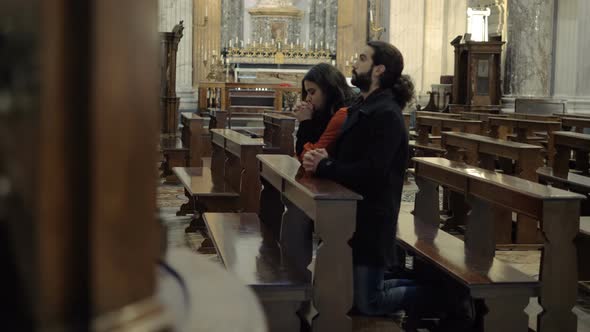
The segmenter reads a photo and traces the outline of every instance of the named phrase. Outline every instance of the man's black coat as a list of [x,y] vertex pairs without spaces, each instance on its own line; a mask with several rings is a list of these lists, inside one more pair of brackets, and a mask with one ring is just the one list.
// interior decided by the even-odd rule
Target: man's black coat
[[408,156],[408,135],[405,127],[401,110],[390,89],[376,90],[364,100],[360,99],[348,109],[348,117],[342,128],[342,132],[335,145],[333,155],[319,163],[316,172],[317,176],[333,180],[363,196],[363,200],[357,204],[356,229],[351,243],[353,250],[354,265],[384,266],[390,262],[390,254],[394,242],[402,191]]

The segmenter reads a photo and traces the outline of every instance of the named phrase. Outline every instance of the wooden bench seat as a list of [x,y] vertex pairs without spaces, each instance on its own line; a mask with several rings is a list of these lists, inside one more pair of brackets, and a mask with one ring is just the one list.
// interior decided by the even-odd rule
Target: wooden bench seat
[[526,143],[530,141],[526,140],[530,137],[535,138],[535,136],[531,133],[538,131],[550,133],[561,129],[561,122],[557,121],[550,121],[534,120],[514,118],[489,117],[488,122],[490,133],[490,137],[496,138],[507,139],[507,137],[500,137],[500,127],[506,127],[513,131],[516,135],[515,141]]
[[[442,145],[448,150],[447,158],[456,161],[463,161],[470,165],[481,167],[485,169],[495,171],[497,162],[505,174],[513,174],[521,178],[537,182],[536,169],[542,165],[541,146],[503,140],[480,135],[466,133],[444,132]],[[515,232],[513,232],[512,212],[502,208],[492,208],[495,216],[495,223],[494,228],[497,245],[507,245],[514,248],[513,244],[534,244],[540,242],[538,233],[537,221],[524,216],[518,216]],[[464,213],[459,213],[448,219],[444,225],[448,228],[455,228],[465,222],[461,217]],[[450,198],[452,202],[451,211],[455,210],[462,211],[464,198],[452,193]]]
[[590,216],[580,217],[580,228],[579,233],[575,240],[576,245],[578,261],[578,281],[590,281],[590,264],[587,263],[590,261]]
[[163,138],[160,143],[160,148],[161,150],[172,151],[189,151],[188,147],[184,147],[182,140],[178,137],[169,137],[167,138]]
[[263,137],[265,145],[262,150],[266,154],[277,154],[294,155],[295,153],[294,148],[295,144],[294,140],[295,118],[281,114],[275,113],[264,113],[263,118],[264,128]]
[[[288,155],[258,155],[260,174],[265,182],[261,196],[260,215],[240,213],[205,213],[204,217],[214,244],[222,258],[227,268],[237,272],[246,283],[252,285],[261,300],[270,319],[271,331],[300,331],[295,314],[301,302],[312,299],[320,315],[312,321],[312,330],[317,331],[351,331],[352,325],[346,313],[352,308],[352,253],[348,241],[354,232],[356,203],[362,197],[333,182],[306,176],[302,173],[298,160]],[[312,230],[323,242],[316,254],[313,277],[309,267],[312,262],[313,243]],[[275,255],[273,259],[264,260],[267,254]],[[227,239],[232,234],[236,234],[232,240]],[[276,250],[280,245],[280,256]]]
[[230,183],[221,178],[216,182],[214,179],[211,168],[207,167],[176,167],[174,171],[184,187],[191,196],[221,196],[237,198],[239,197],[239,193],[235,191]]
[[230,129],[211,129],[212,155],[211,168],[190,168],[178,167],[173,169],[174,173],[179,177],[185,178],[182,182],[185,189],[185,194],[189,201],[181,206],[176,215],[194,214],[187,232],[200,230],[204,232],[205,226],[201,216],[205,211],[224,212],[244,211],[253,212],[258,210],[259,202],[259,195],[261,184],[258,175],[256,155],[262,153],[263,140],[250,138]]
[[554,173],[561,177],[566,177],[569,171],[569,162],[572,150],[574,150],[576,157],[575,167],[581,174],[588,175],[590,174],[590,134],[585,134],[573,132],[557,131],[552,134],[553,149],[556,153],[551,163]]
[[449,118],[430,116],[418,116],[416,120],[416,125],[418,133],[418,143],[425,145],[428,141],[428,135],[429,133],[436,136],[441,135],[441,132],[446,130],[455,131],[467,132],[469,133],[480,134],[482,129],[482,121],[474,120],[466,120],[458,118]]
[[470,256],[470,252],[466,250],[465,244],[462,240],[431,225],[415,222],[413,214],[401,213],[398,219],[398,226],[397,239],[402,246],[413,251],[432,264],[449,274],[456,280],[460,282],[471,290],[473,295],[477,297],[481,292],[485,293],[491,287],[505,288],[509,292],[513,289],[524,287],[527,298],[535,295],[535,290],[538,286],[537,280],[521,272],[510,265],[494,258],[491,262],[476,255]]
[[537,318],[539,329],[550,331],[559,331],[575,332],[577,328],[577,318],[570,313],[576,302],[577,284],[577,274],[576,249],[573,241],[579,230],[580,202],[585,196],[510,176],[441,158],[414,158],[415,166],[415,177],[419,190],[416,195],[414,214],[416,222],[438,224],[440,216],[438,187],[443,186],[464,195],[466,203],[471,207],[471,211],[465,211],[466,215],[465,247],[467,251],[474,255],[485,257],[491,262],[495,254],[494,227],[494,218],[490,211],[493,206],[500,206],[511,211],[539,220],[544,241],[543,253],[541,257],[539,302],[544,309],[544,313]]
[[432,143],[420,144],[415,141],[409,141],[409,147],[414,150],[414,156],[442,156],[445,154],[446,150],[439,145]]
[[[398,244],[407,251],[411,252],[420,260],[439,271],[461,286],[467,289],[473,298],[483,300],[489,311],[483,318],[483,331],[517,331],[524,332],[528,330],[528,318],[524,312],[524,308],[529,304],[529,298],[537,295],[539,283],[536,279],[526,275],[513,267],[496,259],[478,255],[478,253],[470,251],[462,240],[451,235],[439,229],[436,223],[427,224],[415,220],[413,215],[406,213],[401,213],[398,219],[398,227],[397,236]],[[420,268],[416,266],[416,272],[420,274]]]
[[166,179],[166,183],[176,183],[179,181],[171,170],[175,167],[198,167],[202,166],[203,149],[202,150],[205,130],[203,129],[204,119],[196,114],[187,112],[181,113],[181,133],[180,137],[165,137],[161,138],[160,147],[161,152],[164,158],[160,168],[162,171],[161,177]]
[[281,257],[281,252],[270,232],[265,230],[257,215],[253,213],[205,213],[204,217],[209,233],[218,254],[225,268],[236,276],[246,285],[252,288],[263,305],[269,325],[270,331],[299,331],[299,319],[296,312],[302,302],[311,300],[311,282],[310,278],[288,264],[287,260]]

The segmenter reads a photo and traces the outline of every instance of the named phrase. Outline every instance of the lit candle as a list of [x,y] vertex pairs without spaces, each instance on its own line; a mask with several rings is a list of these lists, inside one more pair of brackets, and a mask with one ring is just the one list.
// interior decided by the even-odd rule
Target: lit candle
[[369,13],[370,13],[370,22],[373,22],[373,14],[371,9]]
[[278,42],[278,47],[279,51],[281,48],[281,44],[282,43]]

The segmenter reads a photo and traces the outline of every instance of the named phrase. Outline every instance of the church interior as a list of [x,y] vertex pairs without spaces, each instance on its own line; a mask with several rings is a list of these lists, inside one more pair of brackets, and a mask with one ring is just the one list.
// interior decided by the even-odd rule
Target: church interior
[[[385,331],[590,332],[590,60],[590,0],[5,0],[0,3],[0,261],[3,266],[1,315],[6,331],[333,331],[380,332]],[[412,79],[414,95],[397,116],[404,121],[399,134],[407,139],[407,162],[393,239],[396,262],[387,273],[438,285],[449,298],[467,296],[474,311],[470,328],[442,329],[442,318],[421,319],[418,328],[408,327],[408,310],[384,315],[367,315],[356,309],[352,240],[365,197],[344,184],[307,173],[296,147],[303,121],[297,114],[308,93],[306,73],[320,64],[328,64],[343,76],[356,95],[366,97],[354,78],[372,40],[394,45],[403,56],[403,73]]]

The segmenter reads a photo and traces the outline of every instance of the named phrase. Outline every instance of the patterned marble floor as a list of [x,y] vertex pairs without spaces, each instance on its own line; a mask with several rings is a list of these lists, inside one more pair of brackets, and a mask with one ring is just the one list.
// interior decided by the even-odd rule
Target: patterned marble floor
[[[197,253],[203,238],[200,234],[190,233],[185,233],[184,230],[190,221],[191,216],[181,217],[177,217],[175,213],[181,205],[188,200],[184,196],[182,185],[167,185],[163,184],[159,186],[157,196],[157,202],[163,220],[167,227],[168,231],[167,237],[168,243],[168,247],[181,247],[188,248]],[[526,274],[538,278],[539,265],[540,255],[540,251],[497,251],[496,256],[498,259],[511,264]],[[578,305],[573,309],[579,318],[578,328],[578,332],[590,332],[590,292],[585,292],[581,290],[578,299]],[[412,212],[414,204],[414,198],[417,188],[413,182],[405,187],[402,195],[401,212]],[[527,313],[535,315],[540,309],[535,297],[526,309]],[[218,257],[214,254],[201,254],[207,256],[209,260],[219,262]],[[531,319],[530,325],[535,326],[534,319]]]

